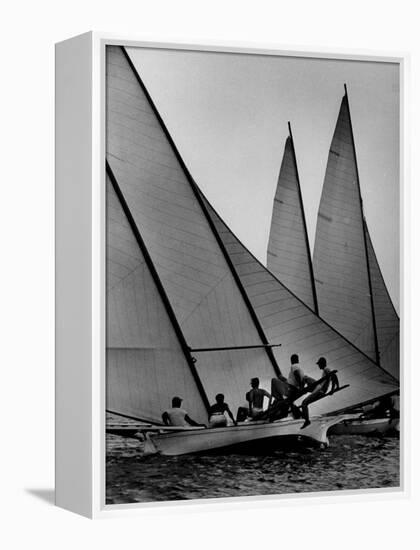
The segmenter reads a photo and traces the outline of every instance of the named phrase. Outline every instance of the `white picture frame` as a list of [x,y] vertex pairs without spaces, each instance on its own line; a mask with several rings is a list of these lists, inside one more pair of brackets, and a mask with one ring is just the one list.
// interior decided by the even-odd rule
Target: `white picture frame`
[[[361,52],[321,50],[316,51],[267,45],[258,48],[244,44],[189,44],[145,42],[109,34],[90,32],[56,44],[56,505],[91,518],[133,513],[146,507],[163,506],[158,503],[149,504],[105,505],[105,184],[105,49],[107,45],[243,53],[397,63],[400,67],[401,113],[400,129],[401,235],[405,235],[406,204],[409,199],[407,171],[407,78],[408,58],[406,54],[389,55],[372,52]],[[406,449],[408,428],[406,383],[408,338],[404,305],[407,301],[406,274],[401,270],[402,366],[401,389],[403,395],[402,428],[401,488],[389,490],[396,499],[407,493],[409,469]],[[331,499],[379,498],[384,489],[327,493]],[[317,500],[324,498],[324,493],[251,498],[263,505],[279,501],[286,502],[295,497]],[[222,506],[245,506],[248,498],[210,500]],[[210,503],[205,499],[200,501],[165,503],[166,506],[197,506]],[[403,239],[401,257],[406,257]]]

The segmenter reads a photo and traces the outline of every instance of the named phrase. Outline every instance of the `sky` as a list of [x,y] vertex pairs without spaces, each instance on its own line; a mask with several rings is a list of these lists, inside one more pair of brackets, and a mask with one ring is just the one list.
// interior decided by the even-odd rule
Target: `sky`
[[348,91],[365,217],[380,266],[393,303],[399,313],[399,101],[399,68],[397,64],[275,56],[138,48],[128,48],[129,54],[157,107],[191,175],[226,223],[254,255],[265,264],[273,201],[286,138],[288,134],[287,121],[291,122],[311,250],[314,244],[317,215],[329,150],[346,82]]

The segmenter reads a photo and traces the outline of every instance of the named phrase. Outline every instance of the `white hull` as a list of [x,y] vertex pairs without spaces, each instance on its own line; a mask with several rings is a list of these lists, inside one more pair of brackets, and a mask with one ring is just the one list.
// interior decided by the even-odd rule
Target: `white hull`
[[329,434],[338,435],[360,435],[377,433],[378,434],[383,434],[389,431],[399,431],[399,420],[395,419],[390,422],[390,418],[381,418],[379,419],[371,419],[367,420],[351,419],[345,420],[332,426],[329,430]]
[[265,421],[244,423],[232,427],[197,430],[190,430],[173,433],[147,434],[146,452],[158,452],[164,455],[172,456],[195,453],[211,452],[217,450],[245,446],[255,443],[259,444],[266,443],[274,444],[282,438],[291,436],[308,438],[326,446],[328,445],[327,431],[330,427],[347,418],[352,418],[352,415],[313,417],[309,426],[305,429],[301,429],[304,420],[285,419],[270,423]]

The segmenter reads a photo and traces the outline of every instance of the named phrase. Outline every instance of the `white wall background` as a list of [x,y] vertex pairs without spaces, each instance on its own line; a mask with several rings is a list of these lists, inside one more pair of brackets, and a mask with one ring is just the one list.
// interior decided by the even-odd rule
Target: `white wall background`
[[[53,414],[54,273],[53,256],[54,42],[93,29],[164,41],[177,39],[189,42],[210,40],[275,43],[281,46],[294,46],[410,51],[412,55],[412,100],[409,105],[412,142],[412,175],[411,198],[406,216],[412,218],[411,267],[407,260],[405,277],[413,281],[409,304],[413,314],[412,335],[415,342],[418,328],[417,320],[419,267],[416,242],[419,199],[419,76],[420,46],[415,2],[401,0],[397,2],[354,0],[345,4],[336,0],[260,1],[125,0],[17,1],[3,5],[1,21],[1,111],[2,193],[0,227],[2,260],[1,277],[1,410],[2,430],[0,460],[1,491],[0,495],[1,517],[0,542],[3,548],[59,549],[76,548],[181,548],[186,549],[270,547],[364,549],[416,548],[418,543],[419,470],[419,422],[413,418],[411,424],[412,495],[410,499],[342,500],[336,505],[317,504],[296,500],[293,505],[280,504],[261,507],[252,504],[223,511],[217,508],[187,512],[176,509],[146,512],[141,517],[92,522],[51,506],[54,467]],[[415,388],[420,382],[417,364],[413,361],[409,382]]]

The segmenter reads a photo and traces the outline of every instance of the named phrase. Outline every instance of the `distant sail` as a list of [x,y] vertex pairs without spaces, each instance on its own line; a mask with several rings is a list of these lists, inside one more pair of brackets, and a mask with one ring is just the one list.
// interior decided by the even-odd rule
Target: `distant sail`
[[400,352],[399,345],[399,318],[392,303],[381,272],[374,250],[366,223],[365,228],[367,240],[367,246],[371,279],[374,310],[374,315],[376,326],[380,356],[380,365],[397,378],[399,378],[399,356]]
[[320,315],[353,343],[373,359],[377,361],[377,351],[376,336],[372,306],[364,227],[357,170],[347,96],[342,101],[339,116],[330,149],[318,217],[314,253],[314,268],[319,309]]
[[398,386],[396,380],[359,350],[313,312],[288,289],[245,248],[206,200],[206,206],[213,220],[224,246],[245,289],[269,341],[282,343],[281,347],[274,350],[278,362],[286,373],[288,368],[291,353],[298,353],[304,372],[315,378],[319,378],[321,373],[315,362],[321,356],[325,356],[330,367],[337,369],[341,385],[350,384],[350,387],[328,398],[314,404],[311,409],[318,414],[332,412],[366,402],[396,390]]
[[267,256],[267,265],[270,271],[315,312],[317,312],[317,305],[312,267],[312,262],[310,252],[296,160],[292,135],[290,134],[286,141],[283,159],[280,170],[276,192],[273,204],[273,210]]
[[107,177],[107,252],[106,256],[107,276],[107,409],[119,413],[154,422],[162,422],[161,413],[171,405],[171,398],[176,395],[181,396],[192,417],[201,422],[208,420],[206,410],[182,350],[160,296],[116,194]]
[[[186,340],[191,348],[201,348],[266,344],[265,336],[237,281],[226,256],[200,202],[200,198],[182,161],[145,88],[124,50],[118,47],[107,47],[107,158],[156,269]],[[245,393],[249,388],[250,377],[260,377],[262,387],[270,388],[270,380],[277,371],[276,361],[269,350],[260,349],[203,353],[193,353],[197,359],[196,367],[209,400],[213,400],[216,393],[223,392],[227,402],[233,406],[245,403]]]
[[318,217],[313,261],[319,310],[320,315],[360,349],[394,375],[398,376],[399,366],[398,350],[399,342],[398,320],[387,293],[366,227],[364,218],[347,93],[343,98],[329,154]]

